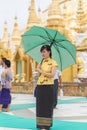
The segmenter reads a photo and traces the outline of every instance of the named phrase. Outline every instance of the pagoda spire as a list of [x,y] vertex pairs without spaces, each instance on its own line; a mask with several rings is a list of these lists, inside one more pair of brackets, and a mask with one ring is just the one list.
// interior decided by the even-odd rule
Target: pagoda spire
[[77,30],[79,33],[84,32],[84,21],[85,15],[83,7],[83,1],[81,0],[79,0],[78,3],[77,16],[76,15],[77,19],[77,24],[78,28],[77,26],[78,29]]
[[60,15],[61,13],[61,12],[58,0],[52,0],[52,2],[50,6],[48,16],[56,15]]
[[63,22],[64,26],[63,31],[63,35],[65,35],[69,41],[73,42],[72,33],[72,29],[71,31],[68,25],[70,24],[69,18],[68,20],[69,14],[67,12],[67,6],[64,2],[63,11],[63,17],[64,21]]
[[30,29],[32,26],[36,25],[40,25],[41,23],[41,22],[36,13],[35,6],[35,1],[33,0],[31,0],[31,5],[29,9],[29,18],[28,18],[26,30]]
[[12,41],[15,42],[20,42],[21,40],[21,36],[18,23],[18,19],[17,16],[15,16],[14,21],[14,25],[12,35]]
[[8,47],[8,43],[9,37],[8,30],[7,21],[5,21],[4,24],[4,30],[2,38],[0,42],[1,42],[0,48],[7,49]]
[[40,19],[41,15],[41,10],[39,6],[38,11],[38,16]]
[[49,7],[48,14],[47,24],[46,27],[47,27],[59,30],[61,32],[63,32],[63,27],[64,27],[63,23],[63,19],[60,7],[58,0],[52,0],[52,2]]
[[2,37],[1,42],[6,43],[8,43],[9,36],[8,32],[7,21],[5,21],[4,26],[4,32]]
[[84,24],[86,24],[87,26],[87,0],[85,0],[84,3],[84,15],[85,13],[84,20]]
[[65,19],[67,16],[67,7],[65,3],[63,9],[63,15]]

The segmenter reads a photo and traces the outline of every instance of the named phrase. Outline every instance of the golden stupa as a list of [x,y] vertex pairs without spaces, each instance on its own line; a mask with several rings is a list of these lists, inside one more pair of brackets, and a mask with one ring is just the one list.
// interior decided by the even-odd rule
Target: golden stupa
[[[37,15],[35,7],[35,1],[33,0],[31,0],[31,5],[29,8],[29,17],[27,23],[27,24],[24,30],[19,30],[18,19],[16,16],[14,19],[14,24],[13,31],[11,35],[8,34],[8,29],[7,22],[4,23],[4,31],[3,36],[0,41],[0,58],[5,57],[12,60],[12,69],[14,73],[14,80],[17,82],[27,82],[32,80],[32,72],[35,71],[37,64],[33,59],[26,54],[25,53],[21,45],[21,36],[24,32],[28,30],[34,25],[43,26],[41,27],[46,27],[58,30],[59,31],[67,37],[72,43],[76,45],[77,49],[77,53],[82,54],[87,52],[87,12],[86,8],[87,4],[86,5],[86,0],[82,1],[84,0],[53,0],[47,9],[43,11],[41,11],[39,7],[38,12],[38,17]],[[64,82],[71,82],[80,74],[82,74],[82,76],[85,72],[84,64],[86,64],[80,56],[81,55],[77,55],[77,63],[74,65],[66,69],[62,72],[62,78]]]

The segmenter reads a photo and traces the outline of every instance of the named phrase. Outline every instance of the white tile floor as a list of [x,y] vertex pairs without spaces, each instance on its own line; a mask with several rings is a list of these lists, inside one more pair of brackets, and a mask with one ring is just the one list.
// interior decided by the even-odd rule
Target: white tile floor
[[[10,128],[6,128],[0,127],[0,130],[27,130],[27,129],[22,129]],[[29,129],[28,130],[32,130],[33,129]]]
[[[87,122],[87,117],[86,119],[87,115],[87,103],[83,102],[81,103],[65,104],[58,104],[57,107],[59,109],[54,109],[54,118],[59,118],[57,117],[63,118],[63,116],[65,120],[65,117],[67,121],[67,117],[70,117],[74,119],[68,121],[70,121]],[[12,104],[22,104],[31,103],[35,103],[35,97],[34,99],[33,95],[21,94],[13,94],[12,97]],[[0,127],[0,130],[21,130],[21,129],[5,128]],[[76,98],[80,98],[78,97],[63,97],[63,100],[73,99]],[[35,115],[35,108],[29,108],[26,110],[28,110],[34,113]],[[14,115],[12,111],[8,113],[5,114],[9,114],[13,115],[12,114]],[[60,98],[59,96],[58,100]],[[83,117],[82,119],[80,118]],[[30,130],[32,129],[27,129]]]

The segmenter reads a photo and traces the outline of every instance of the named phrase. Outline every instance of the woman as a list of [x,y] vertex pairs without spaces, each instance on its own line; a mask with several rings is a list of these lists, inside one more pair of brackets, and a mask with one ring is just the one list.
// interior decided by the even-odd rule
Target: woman
[[52,125],[53,108],[53,92],[54,80],[54,76],[56,71],[57,63],[52,59],[51,58],[51,49],[49,45],[45,45],[41,47],[41,51],[40,49],[43,59],[39,65],[37,67],[37,71],[38,71],[40,75],[37,83],[37,87],[36,100],[36,111],[37,128],[41,129],[42,130],[49,130]]
[[[5,64],[6,58],[4,56],[1,60],[2,72],[5,70]],[[7,108],[7,105],[3,104],[2,108],[5,108],[3,109]],[[1,72],[1,74],[2,74],[2,73]],[[1,76],[1,75],[0,74],[0,76]],[[0,81],[1,81],[1,80],[0,79]]]
[[1,76],[2,92],[1,90],[0,99],[0,111],[2,111],[2,108],[3,104],[8,106],[7,107],[5,111],[8,112],[10,111],[10,107],[11,99],[10,90],[12,86],[11,85],[12,77],[13,79],[12,73],[10,68],[11,64],[12,63],[8,60],[6,60],[5,63],[5,69]]

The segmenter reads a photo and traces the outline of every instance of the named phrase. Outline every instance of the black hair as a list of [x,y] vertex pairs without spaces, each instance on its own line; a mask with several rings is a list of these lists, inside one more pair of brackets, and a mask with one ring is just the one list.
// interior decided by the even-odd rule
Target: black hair
[[5,60],[5,64],[7,67],[11,67],[11,64],[10,60],[5,59],[7,60]]
[[4,56],[2,59],[2,60],[5,64],[6,59]]
[[50,58],[52,57],[52,53],[51,48],[49,45],[43,45],[40,50],[41,53],[45,48],[45,50],[50,51],[50,56],[49,54]]

